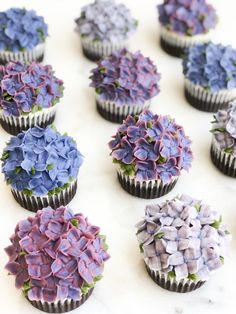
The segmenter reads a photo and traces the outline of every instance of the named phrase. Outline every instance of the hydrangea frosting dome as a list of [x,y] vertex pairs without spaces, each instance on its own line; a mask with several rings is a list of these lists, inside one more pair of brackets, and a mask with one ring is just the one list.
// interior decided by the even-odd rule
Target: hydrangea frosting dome
[[229,237],[229,233],[224,226],[218,213],[205,204],[200,200],[194,199],[186,195],[182,195],[173,199],[174,200],[164,202],[159,205],[150,205],[146,207],[145,216],[143,220],[137,225],[137,236],[145,262],[151,270],[158,271],[168,274],[170,278],[175,278],[179,280],[186,278],[193,280],[197,280],[206,281],[212,271],[222,266],[226,252],[227,244]]
[[104,236],[100,235],[100,228],[89,223],[87,219],[81,214],[74,214],[72,210],[62,207],[54,210],[50,207],[38,211],[34,217],[30,217],[18,223],[13,234],[10,239],[12,244],[4,249],[10,258],[5,268],[15,277],[15,284],[16,288],[22,288],[29,300],[52,302],[65,299],[80,300],[83,294],[87,293],[101,277],[104,267],[104,263],[109,257]]
[[99,41],[111,43],[115,43],[120,42],[126,40],[136,31],[138,22],[132,17],[129,9],[123,4],[116,4],[114,0],[95,0],[95,2],[84,7],[82,9],[80,17],[76,21],[77,27],[79,32],[82,36],[86,37],[93,41]]
[[55,77],[51,65],[44,65],[34,62],[28,65],[22,63],[18,61],[16,62],[9,62],[6,66],[0,65],[0,107],[6,116],[13,116],[17,117],[23,114],[39,111],[45,108],[49,108],[55,105],[63,95],[63,81]]
[[44,42],[46,37],[48,36],[48,27],[44,20],[43,16],[38,16],[35,11],[18,8],[11,8],[4,12],[0,12],[0,50],[4,50],[16,52],[21,51],[27,50],[31,50],[39,44]]
[[97,67],[92,70],[91,81],[92,79],[90,86],[95,88],[96,92],[102,101],[112,101],[119,105],[141,105],[159,93],[159,87],[158,83],[160,79],[160,75],[157,71],[156,67],[150,59],[144,56],[139,52],[132,53],[124,49],[122,49],[99,61]]
[[216,115],[214,116],[215,120],[213,122],[213,126],[211,131],[213,134],[213,136],[220,148],[222,150],[226,153],[228,153],[235,157],[236,157],[236,102],[235,100],[227,110],[222,110],[218,111]]
[[175,121],[168,116],[154,115],[150,110],[144,110],[140,115],[135,117],[129,116],[119,128],[116,134],[108,144],[112,151],[111,154],[115,163],[118,163],[125,175],[134,176],[138,181],[155,180],[161,179],[163,183],[168,183],[175,177],[179,176],[182,169],[188,170],[192,162],[192,152],[190,147],[191,141],[185,134],[183,127],[178,125]]
[[182,35],[192,36],[207,33],[211,29],[215,27],[217,23],[217,17],[215,9],[204,0],[164,0],[164,4],[158,5],[159,19],[160,23],[166,28],[171,31],[178,33]]
[[236,88],[236,49],[234,49],[230,46],[225,46],[218,44],[208,43],[210,44],[199,44],[194,46],[190,48],[186,56],[183,61],[183,72],[186,78],[196,85],[199,85],[213,92],[217,92],[221,90],[230,90]]
[[34,127],[30,129],[12,137],[4,150],[2,157],[3,162],[2,167],[2,171],[8,184],[11,184],[12,188],[30,195],[43,196],[56,194],[69,186],[71,182],[77,178],[78,172],[83,160],[82,156],[78,150],[76,142],[70,137],[66,135],[62,135],[50,127],[43,129],[38,127]]

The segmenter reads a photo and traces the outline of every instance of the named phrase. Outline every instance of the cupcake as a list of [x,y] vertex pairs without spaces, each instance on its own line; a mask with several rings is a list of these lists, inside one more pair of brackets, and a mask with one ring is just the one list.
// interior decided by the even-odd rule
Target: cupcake
[[164,0],[164,4],[158,5],[160,28],[160,43],[164,51],[173,56],[180,57],[184,55],[186,49],[190,48],[193,44],[209,42],[211,37],[211,33],[217,23],[217,16],[214,8],[204,0]]
[[192,162],[192,152],[190,147],[191,141],[185,134],[184,129],[175,122],[175,120],[167,116],[154,115],[151,111],[145,110],[139,115],[135,117],[129,116],[118,129],[117,133],[109,143],[111,154],[113,161],[117,166],[117,171],[118,179],[122,187],[129,193],[135,196],[148,199],[161,197],[173,189],[183,169],[188,171]]
[[122,49],[99,61],[96,68],[92,70],[91,81],[90,86],[94,88],[96,97],[97,109],[101,116],[107,120],[112,122],[121,123],[129,114],[132,115],[139,114],[144,108],[149,108],[152,98],[160,92],[159,85],[160,75],[157,71],[156,67],[150,59],[143,56],[140,51],[132,53],[124,49]]
[[54,122],[56,111],[56,106],[63,94],[63,82],[54,76],[54,73],[51,66],[47,65],[41,65],[38,63],[25,64],[17,61],[7,63],[5,66],[0,66],[0,123],[5,130],[9,133],[15,135],[22,131],[35,126],[46,127]]
[[213,134],[212,138],[211,151],[211,158],[213,162],[220,171],[225,174],[232,177],[236,178],[236,102],[235,100],[227,110],[222,110],[218,111],[214,117],[213,126],[211,131]]
[[188,102],[197,109],[208,112],[216,112],[220,109],[227,108],[230,102],[236,98],[236,49],[234,49],[230,46],[225,46],[218,44],[208,43],[210,44],[204,44],[196,45],[189,49],[189,51],[183,61],[183,71],[185,79],[185,96]]
[[15,284],[16,288],[21,289],[27,300],[35,307],[45,312],[54,313],[62,313],[73,310],[85,302],[91,294],[97,281],[101,279],[104,267],[104,263],[109,257],[105,241],[105,237],[100,234],[100,228],[89,223],[87,219],[81,214],[74,214],[72,210],[64,207],[61,207],[54,210],[48,207],[38,211],[34,217],[29,217],[25,220],[20,221],[17,225],[14,233],[10,239],[12,244],[4,249],[10,258],[5,268],[15,277]]
[[229,234],[222,222],[222,218],[216,211],[211,209],[209,205],[204,204],[201,200],[197,200],[185,195],[175,197],[175,198],[169,201],[164,202],[159,205],[150,205],[146,207],[145,216],[141,222],[137,224],[137,236],[140,249],[142,253],[147,271],[153,280],[160,286],[165,289],[176,292],[190,292],[202,286],[209,278],[212,272],[222,266],[226,253],[227,246],[229,239]]
[[81,13],[80,17],[76,19],[77,29],[80,35],[84,55],[89,59],[93,61],[96,61],[105,56],[109,55],[115,51],[125,47],[127,47],[129,39],[137,29],[138,22],[132,17],[129,9],[123,4],[118,4],[113,0],[95,0],[95,2],[83,7]]
[[43,16],[38,16],[35,11],[31,10],[27,10],[23,8],[12,8],[0,13],[0,63],[4,64],[10,61],[24,61],[28,62],[37,61],[42,61],[44,56],[45,41],[48,34],[48,27],[44,20]]
[[82,161],[82,156],[78,150],[76,142],[70,137],[66,135],[62,135],[50,127],[43,129],[36,126],[14,136],[10,140],[3,152],[2,158],[2,171],[5,177],[6,182],[11,186],[12,193],[17,202],[23,207],[34,212],[48,206],[55,208],[61,205],[67,205],[75,195],[77,187],[77,177]]

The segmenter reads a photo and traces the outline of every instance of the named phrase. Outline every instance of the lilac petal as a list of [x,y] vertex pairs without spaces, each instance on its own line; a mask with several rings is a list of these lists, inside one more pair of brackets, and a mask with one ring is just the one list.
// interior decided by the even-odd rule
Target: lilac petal
[[157,256],[149,258],[148,263],[149,263],[149,267],[153,270],[157,270],[157,271],[161,270],[162,266],[161,264],[161,260],[160,256]]
[[21,272],[20,272],[16,275],[15,282],[15,287],[19,289],[20,287],[21,289],[24,283],[25,282],[27,281],[29,277],[27,273],[23,271]]
[[143,247],[144,253],[146,257],[153,257],[157,255],[155,247],[155,244],[150,244],[148,245]]
[[54,302],[56,299],[57,295],[57,291],[54,289],[43,289],[42,293],[43,295],[43,300],[47,302]]
[[184,263],[184,258],[182,253],[181,252],[177,252],[169,256],[169,264],[175,266],[180,265]]
[[64,286],[58,285],[57,290],[57,298],[61,300],[66,299],[68,296],[68,287]]
[[172,254],[176,252],[177,250],[177,242],[173,241],[168,241],[167,244],[166,248],[166,252]]
[[38,287],[32,287],[28,292],[27,297],[30,299],[28,300],[35,301],[41,301],[42,299],[42,290]]
[[73,300],[80,300],[81,298],[81,292],[79,288],[75,289],[77,288],[74,288],[70,287],[68,293],[68,297],[72,299]]
[[19,272],[20,268],[20,264],[16,262],[8,262],[5,267],[5,269],[9,271],[12,275],[15,275]]

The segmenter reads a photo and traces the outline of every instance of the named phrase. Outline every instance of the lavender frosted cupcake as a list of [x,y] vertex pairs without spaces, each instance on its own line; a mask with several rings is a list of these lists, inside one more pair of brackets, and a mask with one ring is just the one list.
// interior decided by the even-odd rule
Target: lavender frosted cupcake
[[83,160],[82,156],[78,150],[76,142],[70,137],[66,135],[62,135],[50,127],[43,129],[38,127],[34,127],[17,135],[12,137],[3,152],[2,158],[2,171],[5,177],[5,181],[11,186],[12,193],[17,202],[23,207],[34,212],[48,206],[55,208],[61,205],[67,205],[72,199],[76,193],[78,172]]
[[123,4],[118,4],[113,0],[94,0],[96,1],[82,8],[80,17],[76,19],[77,29],[80,35],[84,55],[89,59],[93,61],[96,61],[105,56],[109,55],[115,51],[128,46],[128,42],[130,38],[136,31],[138,23],[131,15],[130,10]]
[[104,263],[108,260],[107,246],[105,242],[105,237],[100,234],[100,228],[89,223],[87,219],[81,214],[74,214],[72,210],[62,207],[53,210],[49,207],[38,211],[34,217],[29,217],[25,220],[20,221],[17,225],[14,233],[10,239],[12,244],[4,249],[9,257],[9,261],[6,266],[9,273],[15,276],[15,284],[16,288],[21,289],[27,300],[35,307],[45,312],[54,313],[62,313],[70,311],[78,307],[88,299],[92,292],[97,281],[101,279],[104,267]]
[[162,116],[156,115],[145,109],[140,115],[135,117],[129,116],[118,129],[117,133],[109,143],[111,154],[113,161],[117,166],[117,171],[118,179],[122,187],[129,193],[135,196],[148,199],[161,197],[172,190],[181,174],[182,170],[189,170],[192,160],[191,141],[185,134],[183,127],[179,126],[173,119],[168,116]]
[[48,35],[48,27],[44,20],[43,16],[38,16],[35,11],[31,10],[27,10],[23,8],[12,8],[0,13],[0,63],[6,64],[4,63],[11,61],[22,61],[26,62],[39,61],[39,62],[43,60],[45,47],[45,42]]
[[107,120],[112,122],[121,123],[129,114],[133,115],[138,114],[145,108],[149,108],[152,98],[160,92],[159,85],[160,75],[157,71],[156,67],[150,59],[144,56],[139,52],[132,53],[124,49],[122,49],[99,61],[96,68],[92,70],[91,81],[90,87],[95,88],[97,108],[98,112]]
[[197,109],[208,112],[216,112],[220,109],[227,108],[230,102],[236,98],[236,62],[235,64],[236,56],[236,49],[234,49],[230,46],[225,46],[218,44],[208,43],[210,44],[204,44],[193,46],[189,51],[183,61],[183,71],[185,79],[185,96],[188,102]]
[[229,233],[222,222],[222,218],[215,210],[211,210],[209,206],[198,200],[186,195],[183,195],[157,205],[150,205],[146,207],[145,216],[141,222],[137,224],[137,235],[139,246],[143,256],[147,271],[153,280],[160,286],[165,289],[176,292],[190,292],[202,286],[209,278],[213,271],[217,269],[223,265],[229,239]]
[[164,0],[163,4],[158,5],[159,21],[161,25],[160,32],[160,42],[163,49],[169,54],[173,56],[180,57],[184,55],[186,49],[197,43],[204,43],[210,41],[212,31],[215,27],[218,19],[214,8],[204,0]]
[[63,82],[55,76],[51,66],[47,65],[43,65],[34,62],[27,65],[18,61],[19,62],[9,62],[4,66],[0,66],[0,123],[5,130],[9,133],[15,135],[22,131],[35,126],[46,127],[54,122],[56,111],[56,106],[63,94]]
[[211,151],[211,158],[213,162],[220,171],[225,174],[232,177],[236,178],[236,102],[235,100],[227,110],[221,110],[214,116],[215,120],[212,122],[213,126],[211,131],[213,134],[212,138]]

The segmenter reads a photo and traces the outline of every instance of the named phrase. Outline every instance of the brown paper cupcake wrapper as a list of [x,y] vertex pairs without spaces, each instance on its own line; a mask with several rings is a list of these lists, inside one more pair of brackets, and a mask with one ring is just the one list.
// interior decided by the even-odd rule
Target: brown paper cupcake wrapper
[[129,115],[133,115],[140,114],[144,109],[148,109],[150,107],[151,101],[147,101],[144,105],[124,105],[120,106],[116,105],[116,103],[108,101],[104,101],[104,102],[99,99],[99,97],[96,97],[96,100],[97,110],[102,117],[111,122],[117,123],[121,124],[125,118]]
[[93,61],[97,61],[104,57],[109,55],[114,52],[120,49],[127,47],[127,42],[117,42],[116,44],[112,43],[104,43],[97,41],[93,41],[90,39],[85,37],[81,37],[81,41],[82,45],[83,53],[89,60]]
[[34,61],[41,62],[42,62],[44,57],[45,43],[41,43],[31,50],[21,51],[16,52],[4,51],[0,51],[0,64],[5,64],[9,62],[10,61],[32,62]]
[[175,178],[168,184],[164,184],[159,180],[153,180],[141,182],[135,179],[123,174],[121,171],[117,171],[118,180],[125,191],[134,196],[139,197],[145,199],[151,199],[158,198],[170,192],[174,187],[178,179],[179,178]]
[[61,206],[65,206],[72,200],[76,193],[77,187],[77,180],[76,180],[67,188],[58,194],[51,196],[40,197],[38,196],[28,196],[21,192],[14,189],[11,190],[12,193],[16,201],[24,208],[33,212],[36,212],[41,209],[50,206],[54,209],[55,209]]
[[179,281],[175,280],[174,278],[172,279],[168,279],[168,275],[159,271],[155,271],[150,269],[148,265],[145,264],[148,273],[155,283],[159,285],[161,287],[167,290],[174,292],[184,293],[193,291],[201,287],[205,282],[206,281],[195,281],[197,282],[187,279],[183,279]]
[[2,110],[0,113],[0,123],[3,129],[7,132],[13,135],[16,135],[22,131],[26,130],[37,125],[38,126],[44,128],[53,123],[55,119],[56,113],[56,106],[47,109],[43,109],[43,110],[36,113],[31,113],[26,116],[14,117],[16,116],[5,116]]
[[183,57],[187,50],[192,46],[197,43],[205,43],[210,41],[211,33],[204,34],[192,36],[181,35],[168,30],[165,27],[161,26],[160,29],[160,44],[163,50],[172,56],[181,58],[182,57]]
[[83,304],[91,295],[93,291],[93,287],[92,289],[90,289],[88,293],[82,296],[81,300],[77,301],[71,300],[66,300],[63,302],[59,301],[55,303],[44,302],[38,301],[31,301],[27,298],[28,301],[36,308],[42,311],[49,313],[63,313],[71,311],[77,308]]
[[227,90],[214,93],[211,92],[198,85],[193,84],[189,80],[185,79],[185,97],[188,102],[194,107],[199,110],[207,112],[216,112],[221,109],[226,109],[229,105],[229,103],[236,99],[236,89],[232,90]]
[[226,153],[220,150],[221,149],[217,147],[217,142],[216,144],[214,139],[213,139],[210,152],[212,161],[217,168],[224,174],[228,176],[236,178],[236,157],[231,156],[229,153]]

